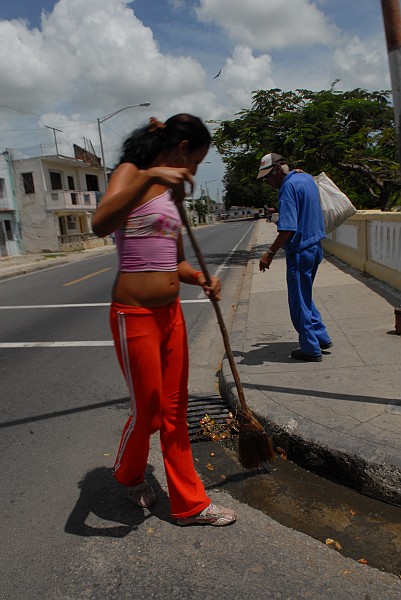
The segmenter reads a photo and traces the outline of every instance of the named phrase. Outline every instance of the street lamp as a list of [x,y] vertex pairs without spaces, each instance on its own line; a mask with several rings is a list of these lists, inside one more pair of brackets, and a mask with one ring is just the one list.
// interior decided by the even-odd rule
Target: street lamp
[[127,106],[117,110],[103,117],[97,119],[100,144],[102,160],[103,169],[105,185],[105,190],[107,187],[107,171],[105,163],[104,149],[100,125],[117,114],[128,109],[136,107],[146,107],[150,106],[151,102],[146,102],[138,104]]

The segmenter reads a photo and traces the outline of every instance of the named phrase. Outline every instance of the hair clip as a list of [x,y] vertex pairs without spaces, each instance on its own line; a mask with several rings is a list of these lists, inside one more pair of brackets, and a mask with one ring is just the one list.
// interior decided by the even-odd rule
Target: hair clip
[[165,123],[158,120],[154,117],[151,117],[149,121],[150,126],[149,127],[149,132],[153,133],[160,129],[161,130],[165,128],[166,126],[166,124]]

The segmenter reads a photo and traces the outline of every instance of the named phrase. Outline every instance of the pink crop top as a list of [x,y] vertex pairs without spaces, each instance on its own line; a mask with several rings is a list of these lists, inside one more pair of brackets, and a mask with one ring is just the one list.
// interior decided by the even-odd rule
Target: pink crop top
[[174,202],[171,198],[171,191],[167,191],[133,210],[126,221],[115,233],[115,238],[119,261],[119,270],[123,272],[162,271],[177,271],[177,241],[182,225],[178,210]]

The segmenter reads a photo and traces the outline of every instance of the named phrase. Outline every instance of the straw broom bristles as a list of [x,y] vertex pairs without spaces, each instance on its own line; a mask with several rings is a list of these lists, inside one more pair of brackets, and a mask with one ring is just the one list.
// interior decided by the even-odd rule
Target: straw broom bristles
[[[217,299],[211,298],[211,301],[215,310],[218,322],[223,339],[226,352],[234,379],[236,386],[241,406],[241,410],[238,415],[239,429],[238,457],[242,466],[247,469],[255,469],[267,462],[271,462],[275,459],[275,454],[272,441],[268,436],[263,427],[255,417],[247,405],[233,355],[231,349],[227,332]],[[182,220],[187,230],[193,248],[206,279],[207,286],[211,282],[209,273],[201,251],[190,227],[186,213],[183,207],[182,202],[178,201],[177,206]]]
[[266,433],[263,427],[252,414],[239,423],[238,457],[241,464],[245,469],[256,469],[267,462],[272,462],[275,457],[275,453],[272,442]]

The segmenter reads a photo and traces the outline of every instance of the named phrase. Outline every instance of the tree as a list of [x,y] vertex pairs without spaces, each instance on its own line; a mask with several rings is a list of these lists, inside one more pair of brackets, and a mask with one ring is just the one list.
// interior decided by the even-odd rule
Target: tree
[[196,211],[198,215],[199,221],[205,223],[205,220],[207,212],[207,207],[206,203],[202,200],[202,197],[198,198],[200,199],[195,200],[195,211]]
[[270,151],[281,154],[287,158],[291,166],[300,168],[315,175],[324,170],[350,198],[357,208],[385,208],[400,202],[400,191],[401,187],[393,109],[389,102],[390,91],[369,92],[361,89],[344,92],[335,91],[335,81],[330,89],[316,92],[307,90],[283,91],[279,89],[254,91],[251,109],[243,109],[233,121],[222,121],[214,134],[214,143],[227,167],[225,181],[227,207],[237,204],[260,206],[275,200],[277,196],[256,180],[258,165],[262,156]]

